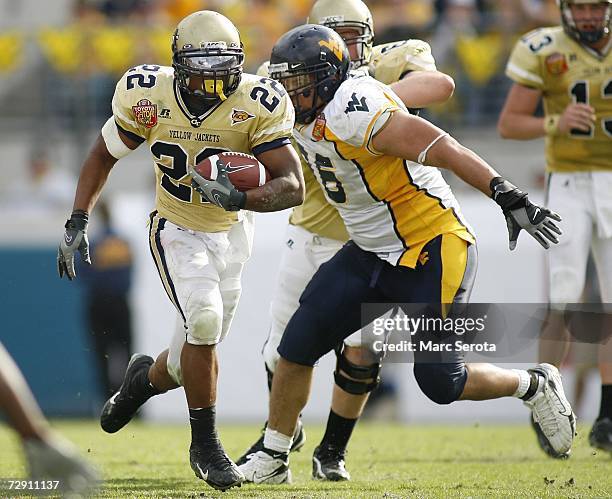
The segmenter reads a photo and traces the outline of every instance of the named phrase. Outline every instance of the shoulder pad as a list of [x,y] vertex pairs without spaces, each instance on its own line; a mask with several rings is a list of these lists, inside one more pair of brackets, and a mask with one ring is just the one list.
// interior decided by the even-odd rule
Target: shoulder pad
[[269,68],[270,62],[268,61],[263,62],[258,68],[256,72],[257,75],[260,76],[268,77],[269,75]]
[[436,66],[429,44],[421,40],[405,40],[398,42],[394,42],[374,47],[374,54],[370,66],[372,76],[383,83],[390,84],[402,78],[404,74],[410,71],[436,71]]
[[527,86],[537,88],[544,88],[543,68],[542,59],[560,49],[558,47],[562,37],[563,31],[561,27],[555,28],[542,28],[534,30],[521,37],[516,44],[508,61],[506,68],[506,75],[517,83]]
[[350,78],[341,85],[332,100],[324,110],[327,125],[332,133],[342,140],[356,147],[360,147],[366,144],[374,123],[382,113],[386,111],[405,108],[397,96],[385,85],[368,76],[359,75]]
[[565,34],[562,27],[558,26],[556,27],[540,28],[531,31],[522,36],[516,44],[522,44],[530,51],[535,54],[539,54],[541,52],[548,52],[556,49],[559,42],[563,40],[565,36]]
[[150,130],[156,123],[156,105],[159,99],[163,100],[167,95],[171,95],[173,82],[173,69],[168,67],[144,64],[130,69],[121,77],[116,86],[112,102],[113,115],[117,124],[125,132],[145,140]]

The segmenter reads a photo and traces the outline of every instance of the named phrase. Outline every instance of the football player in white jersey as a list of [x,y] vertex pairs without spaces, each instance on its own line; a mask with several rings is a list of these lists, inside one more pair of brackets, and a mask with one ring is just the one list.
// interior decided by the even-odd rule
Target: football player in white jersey
[[[533,30],[518,41],[507,65],[506,73],[514,82],[500,116],[498,128],[504,138],[527,140],[546,137],[547,204],[562,215],[570,231],[564,243],[548,252],[548,285],[551,310],[540,342],[540,360],[560,365],[567,353],[570,335],[566,328],[562,311],[566,305],[580,302],[584,287],[588,254],[592,252],[597,272],[603,304],[612,302],[612,41],[611,33],[612,0],[560,0],[559,4],[561,11],[562,26]],[[600,410],[589,436],[590,445],[612,452],[612,341],[606,341],[610,332],[600,337],[599,364],[602,384]],[[561,457],[540,437],[539,442],[545,452],[552,457]],[[545,117],[534,116],[541,99],[544,103]],[[599,334],[593,329],[586,334]]]
[[[360,306],[365,303],[386,303],[390,309],[394,303],[427,303],[436,316],[452,317],[460,304],[468,301],[475,275],[476,255],[475,240],[448,185],[434,165],[450,169],[463,180],[495,200],[503,210],[509,232],[510,248],[514,249],[520,230],[525,230],[545,248],[557,243],[559,215],[531,203],[526,194],[498,175],[485,161],[430,123],[407,112],[406,106],[391,88],[362,73],[349,71],[348,51],[340,35],[321,25],[304,25],[289,31],[278,40],[270,58],[270,74],[284,85],[291,96],[297,114],[294,136],[320,184],[327,186],[326,197],[339,210],[351,240],[327,262],[321,265],[301,296],[299,308],[289,321],[278,349],[280,356],[273,379],[268,424],[264,436],[264,449],[250,455],[240,467],[249,482],[261,483],[281,483],[289,481],[288,455],[299,415],[308,399],[313,367],[319,358],[374,317]],[[569,453],[575,432],[575,418],[565,395],[557,368],[545,363],[528,370],[506,370],[490,364],[466,364],[461,351],[448,347],[454,333],[437,338],[443,354],[415,350],[414,374],[421,389],[435,403],[448,404],[458,400],[481,400],[512,396],[523,399],[553,447],[559,452]]]
[[[129,363],[122,386],[106,403],[101,413],[101,427],[111,434],[126,425],[141,405],[150,397],[179,386],[184,386],[189,409],[192,434],[190,462],[195,474],[214,488],[224,490],[240,484],[244,477],[224,452],[215,429],[216,384],[218,368],[215,347],[227,334],[239,299],[241,270],[250,253],[252,241],[251,211],[277,211],[300,204],[303,200],[303,182],[299,160],[290,143],[294,118],[293,106],[284,89],[274,81],[241,72],[244,54],[238,31],[229,19],[213,11],[199,11],[188,16],[179,23],[172,40],[173,66],[145,65],[130,69],[118,82],[112,104],[113,113],[84,163],[79,180],[74,205],[58,255],[59,275],[74,279],[74,255],[78,250],[85,261],[89,260],[86,230],[89,216],[115,162],[146,141],[153,155],[156,178],[156,209],[150,215],[149,240],[151,252],[165,290],[184,322],[184,329],[175,333],[168,350],[161,353],[155,362],[150,356],[135,354]],[[235,190],[222,170],[215,181],[205,182],[191,177],[189,170],[206,157],[224,150],[254,154],[266,167],[272,178],[267,184],[244,193]]]
[[[362,0],[317,0],[309,13],[309,22],[327,26],[335,30],[346,42],[351,60],[351,68],[371,74],[379,81],[388,84],[396,82],[394,89],[409,108],[419,108],[446,101],[453,94],[454,86],[452,78],[437,71],[429,45],[421,40],[407,40],[373,46],[374,28],[371,12]],[[287,230],[277,285],[271,305],[271,325],[263,350],[264,362],[269,388],[279,356],[277,349],[286,326],[299,304],[299,297],[320,265],[330,259],[348,240],[348,234],[338,211],[328,203],[310,167],[303,163],[306,192],[304,203],[293,209]],[[312,471],[314,479],[339,481],[351,479],[345,465],[345,455],[349,440],[371,391],[379,384],[380,356],[361,346],[361,334],[357,332],[335,348],[337,358],[331,407],[323,437],[313,452]],[[291,451],[299,450],[305,442],[305,432],[299,420]],[[246,461],[248,455],[262,449],[263,435],[235,462],[240,465]],[[269,63],[265,62],[257,72],[268,77]],[[325,188],[334,189],[331,184]]]

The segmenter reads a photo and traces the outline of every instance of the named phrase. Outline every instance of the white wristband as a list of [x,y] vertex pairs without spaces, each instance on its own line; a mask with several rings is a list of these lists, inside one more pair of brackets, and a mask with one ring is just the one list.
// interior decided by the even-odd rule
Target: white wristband
[[113,116],[111,116],[100,130],[108,151],[114,158],[119,159],[133,151],[123,142],[119,134],[119,132]]
[[449,136],[449,133],[444,133],[440,135],[435,139],[418,155],[417,162],[422,165],[425,163],[427,154],[428,152],[438,141],[447,136]]

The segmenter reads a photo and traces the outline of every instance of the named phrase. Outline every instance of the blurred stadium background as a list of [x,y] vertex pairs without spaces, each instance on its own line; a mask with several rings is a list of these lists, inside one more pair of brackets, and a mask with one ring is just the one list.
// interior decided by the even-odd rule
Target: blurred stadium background
[[[55,264],[56,250],[66,217],[70,213],[78,172],[84,155],[110,113],[110,102],[116,80],[129,66],[145,63],[170,64],[170,36],[178,20],[194,10],[211,9],[225,13],[240,29],[246,49],[246,71],[253,71],[265,60],[278,35],[305,20],[312,0],[46,0],[0,0],[0,218],[0,338],[23,370],[46,414],[53,416],[95,416],[103,401],[90,338],[84,319],[82,282],[59,281]],[[367,0],[374,14],[376,43],[421,37],[431,44],[439,69],[453,75],[458,88],[450,104],[427,111],[426,116],[487,158],[502,173],[541,200],[544,168],[543,143],[501,141],[494,126],[510,83],[502,72],[516,37],[536,26],[558,24],[558,13],[553,0]],[[288,213],[258,215],[254,254],[244,273],[242,299],[229,339],[220,346],[221,370],[218,407],[221,421],[261,421],[267,411],[265,376],[260,351],[268,330],[268,310]],[[147,247],[146,222],[154,201],[154,179],[148,151],[143,148],[120,162],[111,175],[104,196],[110,206],[115,227],[130,240],[134,253],[134,282],[131,293],[135,350],[154,355],[165,348],[175,325],[175,313],[162,290]],[[514,254],[508,252],[505,224],[497,207],[485,198],[449,178],[479,236],[480,269],[473,302],[544,302],[544,253],[525,237]],[[526,421],[527,413],[515,400],[438,407],[423,398],[414,382],[410,366],[396,365],[386,368],[387,377],[394,380],[396,397],[392,415],[402,421]],[[318,368],[312,398],[304,416],[321,422],[328,413],[334,359],[326,358]],[[150,419],[185,421],[184,395],[178,391],[149,402],[146,412]],[[596,373],[592,374],[580,416],[594,419],[598,396]],[[494,277],[501,265],[516,278],[502,289]],[[98,218],[94,212],[90,234],[95,235]],[[572,383],[572,369],[566,369],[570,387]]]

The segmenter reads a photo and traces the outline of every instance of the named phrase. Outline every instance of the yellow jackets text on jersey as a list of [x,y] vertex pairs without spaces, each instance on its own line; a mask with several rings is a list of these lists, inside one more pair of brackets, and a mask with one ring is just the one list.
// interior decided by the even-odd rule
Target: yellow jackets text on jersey
[[294,130],[294,136],[302,155],[310,165],[329,202],[333,204],[341,215],[351,239],[364,250],[376,253],[381,258],[393,264],[414,268],[424,244],[441,234],[452,233],[471,243],[475,241],[461,217],[459,206],[450,189],[437,168],[422,165],[378,153],[371,148],[371,138],[395,111],[407,109],[389,87],[360,72],[354,72],[338,89],[333,99],[323,110],[324,124],[320,120]]
[[506,68],[506,74],[517,83],[542,90],[545,110],[546,114],[561,114],[570,103],[586,103],[596,110],[596,121],[589,132],[575,130],[566,135],[546,136],[546,158],[548,171],[567,172],[612,169],[612,50],[601,56],[580,44],[565,34],[562,27],[537,29],[525,35],[515,47]]
[[290,100],[281,85],[270,79],[244,73],[237,91],[198,117],[193,116],[187,108],[174,81],[174,70],[169,67],[144,65],[129,70],[117,83],[112,105],[114,118],[120,130],[138,143],[147,142],[153,156],[156,178],[156,208],[161,216],[182,227],[198,231],[215,232],[228,230],[237,219],[237,215],[204,201],[198,193],[192,189],[189,168],[211,155],[221,151],[233,151],[256,154],[289,142],[294,122],[294,111]]

